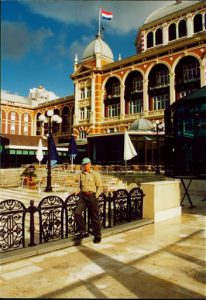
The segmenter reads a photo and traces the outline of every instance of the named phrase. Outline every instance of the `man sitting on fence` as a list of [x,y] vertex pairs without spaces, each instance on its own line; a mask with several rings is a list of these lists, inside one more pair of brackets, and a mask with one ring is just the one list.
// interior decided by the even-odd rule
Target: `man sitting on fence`
[[83,169],[80,175],[80,191],[79,196],[80,198],[77,204],[74,214],[75,222],[76,222],[79,233],[76,238],[78,241],[90,235],[86,231],[86,225],[82,213],[86,207],[88,207],[91,219],[94,238],[93,243],[97,243],[101,242],[101,224],[99,216],[98,205],[98,199],[99,195],[103,192],[103,188],[101,178],[99,172],[91,169],[91,160],[88,158],[84,158],[82,161],[82,165]]

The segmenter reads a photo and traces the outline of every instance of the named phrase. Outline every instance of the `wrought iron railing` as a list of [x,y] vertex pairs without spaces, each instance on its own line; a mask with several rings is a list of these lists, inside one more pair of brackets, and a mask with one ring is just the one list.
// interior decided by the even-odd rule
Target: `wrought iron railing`
[[[30,201],[30,205],[27,209],[24,204],[17,200],[10,199],[0,202],[0,252],[4,252],[21,248],[29,247],[48,242],[62,239],[72,237],[77,233],[77,229],[74,219],[74,212],[79,196],[75,194],[71,194],[63,201],[60,197],[53,195],[45,197],[40,201],[37,207],[34,204],[33,200]],[[108,228],[133,221],[142,219],[143,201],[144,193],[139,187],[135,188],[128,192],[122,188],[107,196],[103,193],[99,196],[98,202],[99,208],[99,213],[102,229]],[[84,216],[88,232],[92,234],[92,229],[89,211],[85,208]],[[26,245],[25,231],[27,230],[25,221],[26,215],[29,215],[29,224],[28,239],[31,241]]]

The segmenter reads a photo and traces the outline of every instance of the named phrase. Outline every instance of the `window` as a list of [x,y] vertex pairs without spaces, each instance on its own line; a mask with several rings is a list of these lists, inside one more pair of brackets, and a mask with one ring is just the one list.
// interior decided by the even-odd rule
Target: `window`
[[157,30],[155,34],[155,41],[156,45],[162,44],[163,40],[162,35],[162,29],[160,28],[158,29]]
[[187,34],[186,21],[185,20],[181,20],[178,25],[178,30],[179,38],[186,36]]
[[91,87],[87,87],[87,98],[90,98],[91,96]]
[[192,64],[184,65],[183,68],[183,74],[184,82],[187,82],[195,79],[199,79],[200,75],[200,72],[198,63],[190,63]]
[[176,25],[175,24],[171,24],[169,27],[169,41],[175,40],[176,38]]
[[15,134],[15,122],[14,124],[13,120],[10,128],[10,132],[11,134]]
[[84,118],[84,108],[81,108],[80,111],[80,120],[83,120]]
[[142,91],[143,87],[143,83],[141,77],[135,77],[133,78],[132,79],[132,92],[136,92],[140,90]]
[[132,114],[137,113],[141,111],[141,106],[142,104],[140,99],[135,99],[137,100],[131,100],[129,103],[129,113]]
[[27,123],[28,123],[28,113],[24,113],[24,122]]
[[165,109],[169,104],[169,95],[167,94],[163,95],[159,95],[154,97],[154,100],[155,110]]
[[25,124],[24,127],[24,135],[28,135],[28,124]]
[[154,45],[153,40],[153,32],[149,32],[147,35],[147,48],[149,48],[153,47],[153,43]]
[[108,106],[108,116],[110,117],[119,116],[120,114],[120,105],[118,102],[117,104],[113,104]]
[[112,87],[112,93],[114,97],[115,95],[118,96],[120,95],[120,87],[119,82],[113,82]]
[[162,70],[164,71],[157,72],[156,75],[156,83],[158,86],[163,85],[168,85],[169,81],[169,77],[168,70]]
[[12,111],[11,114],[11,121],[15,121],[16,117],[16,113]]
[[79,139],[86,139],[87,133],[86,135],[86,131],[80,131],[79,134]]
[[183,120],[183,136],[188,137],[194,137],[194,120],[190,118],[191,119],[187,119]]
[[85,99],[85,89],[83,88],[79,91],[81,92],[80,97],[80,99]]
[[203,30],[202,17],[202,15],[201,14],[197,14],[196,16],[195,14],[194,21],[194,33],[195,33],[199,32]]
[[197,126],[198,130],[198,135],[201,136],[206,136],[206,117],[205,119],[202,115],[202,117],[199,121],[198,128]]
[[90,108],[88,107],[83,107],[85,108],[80,108],[80,120],[84,120],[89,119],[90,115]]

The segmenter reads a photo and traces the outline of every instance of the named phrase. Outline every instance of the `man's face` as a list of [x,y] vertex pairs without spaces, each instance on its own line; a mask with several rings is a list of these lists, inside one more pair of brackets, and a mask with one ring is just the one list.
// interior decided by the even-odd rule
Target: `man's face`
[[83,165],[83,169],[85,172],[89,172],[90,171],[91,163],[88,163]]

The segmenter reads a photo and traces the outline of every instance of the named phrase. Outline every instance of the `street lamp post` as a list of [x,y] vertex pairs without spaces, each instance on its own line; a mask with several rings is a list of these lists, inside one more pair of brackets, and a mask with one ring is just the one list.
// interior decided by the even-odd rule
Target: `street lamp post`
[[42,125],[44,128],[44,123],[48,123],[48,127],[47,144],[48,155],[47,164],[47,184],[45,190],[45,192],[52,192],[51,179],[52,179],[51,174],[51,149],[52,131],[52,122],[55,122],[60,124],[62,122],[62,118],[57,115],[54,114],[53,110],[49,110],[46,112],[46,116],[42,114],[41,114],[38,119],[41,123],[42,121]]
[[152,128],[153,126],[153,129],[156,133],[156,140],[157,150],[156,167],[155,173],[156,175],[160,175],[160,170],[159,166],[160,160],[160,149],[159,136],[159,132],[163,131],[164,129],[164,124],[158,120],[156,120],[154,124],[153,122]]

